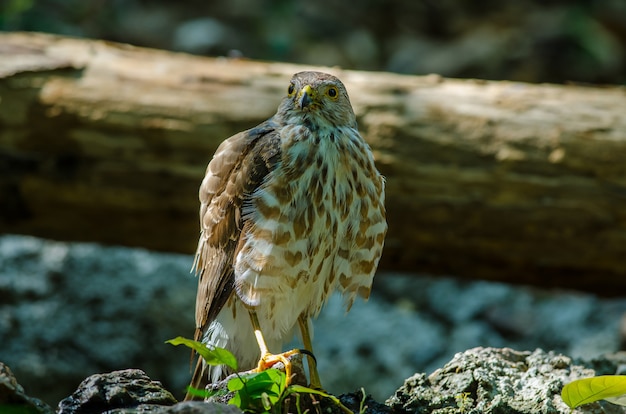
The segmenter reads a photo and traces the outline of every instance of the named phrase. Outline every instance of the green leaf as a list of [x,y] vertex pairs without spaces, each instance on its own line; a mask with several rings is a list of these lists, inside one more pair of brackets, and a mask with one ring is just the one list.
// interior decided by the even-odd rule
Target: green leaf
[[274,404],[279,400],[270,398],[268,394],[264,392],[262,393],[261,394],[261,400],[263,408],[267,411],[269,411]]
[[268,369],[268,370],[241,375],[233,378],[227,383],[228,390],[236,393],[228,403],[236,406],[245,411],[266,410],[279,401],[284,389],[285,379],[285,373],[276,369]]
[[569,407],[573,409],[579,406],[597,401],[601,399],[620,401],[620,397],[626,394],[626,376],[600,376],[577,380],[565,385],[561,393],[562,399]]
[[259,373],[259,378],[263,380],[272,384],[271,389],[273,391],[278,395],[282,394],[284,390],[286,381],[286,374],[278,369],[270,368]]
[[327,393],[323,391],[310,388],[294,384],[294,385],[289,386],[288,390],[289,392],[306,393],[319,395],[330,399],[337,404],[342,405],[339,399],[333,395]]
[[228,384],[227,382],[227,387],[229,391],[238,391],[244,388],[245,386],[245,380],[242,376],[238,376],[229,380]]
[[205,360],[207,364],[215,366],[216,365],[225,365],[234,370],[235,372],[237,369],[237,361],[234,355],[229,351],[225,349],[217,347],[208,347],[206,344],[179,336],[165,342],[176,346],[180,345],[184,345],[194,350]]
[[245,410],[249,405],[249,400],[247,399],[247,395],[237,392],[228,402],[228,404],[233,405],[241,409],[241,410]]
[[329,398],[333,398],[334,396],[327,393],[323,391],[310,388],[306,387],[295,384],[289,386],[289,391],[293,392],[304,393],[314,394]]
[[189,386],[187,388],[187,392],[191,395],[198,397],[200,397],[204,399],[214,394],[214,393],[207,390],[199,389]]
[[271,369],[260,372],[248,374],[233,378],[228,382],[227,386],[230,391],[238,391],[244,389],[244,388],[251,398],[255,398],[260,397],[261,393],[265,392],[271,395],[280,395],[284,387],[284,378],[285,374],[275,369]]

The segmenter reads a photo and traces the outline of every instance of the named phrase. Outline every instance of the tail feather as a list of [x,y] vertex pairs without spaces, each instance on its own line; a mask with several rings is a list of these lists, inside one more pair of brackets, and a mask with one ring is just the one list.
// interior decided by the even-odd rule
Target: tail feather
[[[190,387],[201,390],[205,389],[208,384],[208,376],[206,370],[206,364],[200,356],[198,356],[195,369],[194,370],[190,384]],[[201,398],[192,394],[188,391],[185,396],[184,401],[196,400],[201,400]]]
[[[225,366],[210,366],[205,363],[202,357],[198,355],[195,368],[190,383],[190,387],[200,390],[204,390],[208,384],[217,382],[225,377],[228,373]],[[213,346],[225,348],[228,343],[228,338],[221,323],[217,321],[213,321],[204,335],[200,329],[196,329],[195,340]],[[200,400],[201,398],[186,392],[185,401],[192,400]],[[197,355],[192,350],[190,364],[193,364],[194,358]]]

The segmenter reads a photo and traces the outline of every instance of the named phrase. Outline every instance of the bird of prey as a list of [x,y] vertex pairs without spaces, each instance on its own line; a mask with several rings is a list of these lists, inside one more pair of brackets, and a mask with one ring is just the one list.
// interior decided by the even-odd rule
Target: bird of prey
[[[345,87],[339,79],[326,73],[308,71],[294,74],[275,115],[259,125],[228,138],[219,146],[208,166],[199,191],[201,233],[193,268],[199,276],[196,306],[196,339],[209,345],[228,349],[237,357],[240,369],[266,369],[278,361],[286,362],[284,355],[269,352],[280,352],[283,342],[290,339],[297,324],[300,330],[304,347],[312,356],[311,333],[311,318],[316,317],[333,291],[342,292],[348,311],[357,295],[368,299],[374,274],[381,256],[387,228],[384,203],[384,179],[376,169],[371,149],[358,132],[356,119]],[[194,388],[202,388],[209,382],[216,382],[228,374],[225,367],[207,367],[200,357],[191,384]],[[322,388],[314,358],[309,357],[310,387]]]

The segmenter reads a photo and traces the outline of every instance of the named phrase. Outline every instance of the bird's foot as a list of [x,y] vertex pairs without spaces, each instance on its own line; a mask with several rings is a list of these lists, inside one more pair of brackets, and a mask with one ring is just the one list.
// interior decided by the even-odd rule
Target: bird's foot
[[283,364],[286,377],[286,387],[290,385],[292,380],[292,365],[291,358],[295,355],[304,353],[308,354],[309,352],[305,350],[298,349],[294,349],[280,354],[275,354],[267,353],[261,356],[256,369],[259,373],[272,367],[279,362]]

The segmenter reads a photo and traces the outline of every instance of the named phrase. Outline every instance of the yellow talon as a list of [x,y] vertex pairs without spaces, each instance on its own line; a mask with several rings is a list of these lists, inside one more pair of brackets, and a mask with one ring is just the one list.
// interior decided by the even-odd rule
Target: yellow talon
[[292,378],[292,366],[289,357],[299,353],[303,353],[307,354],[310,377],[310,388],[322,390],[321,382],[317,370],[316,361],[312,351],[312,343],[309,331],[308,322],[307,318],[300,316],[298,320],[305,350],[303,351],[296,349],[280,354],[274,354],[270,353],[260,328],[260,324],[255,311],[251,310],[249,312],[256,339],[262,354],[257,367],[257,371],[261,372],[271,367],[278,362],[282,362],[285,368],[286,380],[286,386],[289,386]]

